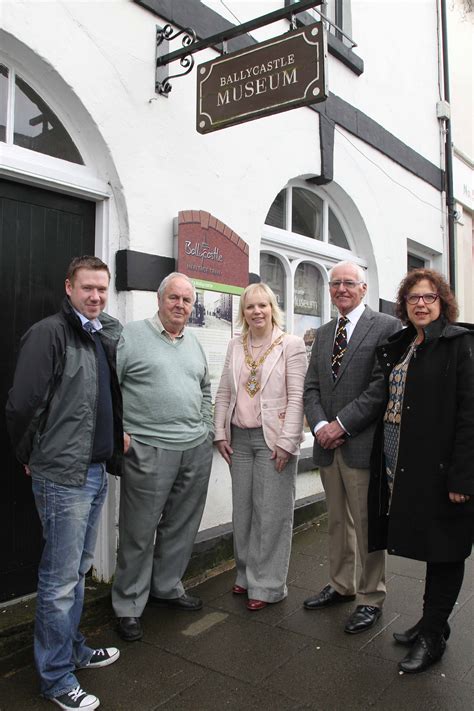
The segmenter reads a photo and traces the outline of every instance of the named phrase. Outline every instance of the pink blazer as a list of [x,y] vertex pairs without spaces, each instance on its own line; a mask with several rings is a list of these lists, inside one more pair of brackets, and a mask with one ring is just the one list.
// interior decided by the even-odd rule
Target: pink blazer
[[[269,448],[273,451],[276,445],[293,454],[299,454],[299,446],[303,439],[303,390],[307,364],[306,349],[302,338],[286,334],[281,343],[274,348],[262,365],[260,398],[261,406],[261,418],[264,437]],[[225,440],[231,445],[231,420],[237,398],[237,387],[241,370],[245,366],[242,336],[231,339],[228,348],[226,358],[215,400],[215,440]],[[276,339],[282,332],[275,328],[271,340]]]

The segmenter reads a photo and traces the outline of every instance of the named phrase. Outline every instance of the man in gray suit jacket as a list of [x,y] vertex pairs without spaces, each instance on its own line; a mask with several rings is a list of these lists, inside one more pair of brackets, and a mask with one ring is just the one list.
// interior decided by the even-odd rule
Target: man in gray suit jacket
[[[304,401],[306,418],[315,437],[313,453],[314,462],[319,468],[326,495],[329,523],[330,582],[319,594],[304,601],[304,608],[313,610],[340,603],[357,600],[357,607],[346,623],[345,631],[352,634],[364,631],[373,625],[380,616],[385,596],[385,560],[383,550],[368,554],[367,531],[367,493],[369,478],[369,462],[376,419],[381,413],[384,400],[384,384],[381,370],[375,370],[375,348],[401,327],[398,320],[388,315],[375,312],[362,303],[367,287],[363,270],[352,262],[341,262],[331,270],[329,286],[332,303],[337,307],[340,316],[317,330],[305,384]],[[356,541],[361,561],[361,574],[357,587],[355,573]]]

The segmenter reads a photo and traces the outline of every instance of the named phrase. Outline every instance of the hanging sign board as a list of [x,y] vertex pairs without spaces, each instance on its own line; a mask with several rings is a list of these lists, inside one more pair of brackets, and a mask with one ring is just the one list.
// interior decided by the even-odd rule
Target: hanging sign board
[[325,100],[327,96],[327,47],[325,31],[321,22],[317,22],[273,39],[199,65],[197,73],[197,132],[206,133],[265,116]]

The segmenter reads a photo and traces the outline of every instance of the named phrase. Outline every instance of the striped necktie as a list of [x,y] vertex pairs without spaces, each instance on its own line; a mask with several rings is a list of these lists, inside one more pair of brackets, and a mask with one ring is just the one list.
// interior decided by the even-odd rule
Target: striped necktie
[[340,317],[337,328],[334,344],[331,365],[333,380],[335,381],[337,377],[343,357],[348,345],[347,338],[346,324],[348,323],[348,319],[345,317]]

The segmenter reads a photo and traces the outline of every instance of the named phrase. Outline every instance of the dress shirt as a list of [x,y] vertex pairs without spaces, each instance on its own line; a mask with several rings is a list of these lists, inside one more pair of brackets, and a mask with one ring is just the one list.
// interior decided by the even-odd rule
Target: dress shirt
[[[92,324],[94,331],[98,331],[102,330],[103,327],[101,323],[98,318],[93,319],[89,319],[73,307],[72,307],[77,316],[80,318],[83,328],[84,328],[85,324],[90,322]],[[88,329],[83,329],[87,331]]]
[[148,321],[155,329],[172,343],[179,339],[183,338],[184,332],[184,327],[181,331],[177,336],[171,336],[166,330],[161,321],[159,317],[159,311]]
[[[346,325],[347,343],[348,343],[357,324],[364,311],[365,307],[364,303],[360,303],[356,308],[346,315],[347,322]],[[328,423],[326,420],[322,420],[315,425],[314,430],[314,435],[320,429]],[[336,336],[339,319],[343,316],[338,313],[334,334],[334,341]],[[338,417],[336,417],[337,423],[343,428],[347,435],[349,434],[340,421]]]

